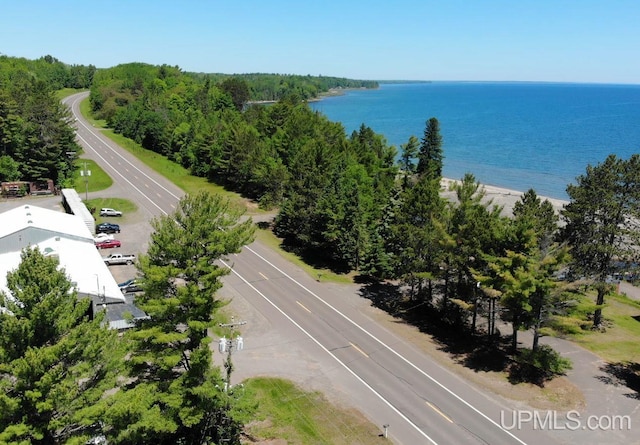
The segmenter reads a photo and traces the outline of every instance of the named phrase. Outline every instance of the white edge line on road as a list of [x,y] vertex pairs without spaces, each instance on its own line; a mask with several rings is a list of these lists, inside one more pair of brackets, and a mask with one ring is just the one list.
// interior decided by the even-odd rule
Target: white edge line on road
[[[83,127],[93,135],[102,143],[112,150],[112,153],[116,155],[120,158],[132,168],[136,170],[146,177],[156,185],[162,189],[170,195],[178,200],[181,198],[176,195],[160,184],[133,164],[127,159],[123,156],[117,151],[109,147],[108,143],[104,141],[90,128],[80,119],[76,119],[76,122],[83,126]],[[85,93],[81,93],[72,99],[74,99],[70,108],[73,114],[73,106],[80,100],[80,96]],[[106,161],[102,156],[98,155],[102,159]],[[84,139],[82,140],[88,144],[88,142]],[[77,132],[76,130],[76,135],[80,136]],[[95,152],[94,148],[90,146],[94,151]],[[122,174],[118,173],[123,177]]]
[[424,371],[372,334],[345,315],[336,308],[321,298],[309,289],[255,251],[248,246],[243,247],[247,249],[266,263],[272,266],[273,268],[307,292],[319,301],[323,303],[356,327],[369,336],[385,348],[426,377],[445,391],[495,426],[496,427],[523,445],[528,445],[509,431],[500,426],[499,424],[441,383],[433,377]]
[[144,197],[159,210],[166,215],[167,213],[160,207],[149,197],[138,188],[112,166],[103,156],[99,154],[93,146],[80,135],[81,134],[76,133],[76,136],[84,142],[89,148],[93,150],[96,156],[97,156],[113,168],[114,171],[122,178],[133,188],[137,191]]
[[242,281],[252,289],[300,330],[323,350],[333,358],[345,369],[372,392],[390,408],[433,444],[437,445],[437,443],[387,400],[372,387],[360,377],[335,355],[317,340],[300,325],[281,309],[265,295],[237,272],[229,265],[223,261],[218,260],[234,274],[239,277]]

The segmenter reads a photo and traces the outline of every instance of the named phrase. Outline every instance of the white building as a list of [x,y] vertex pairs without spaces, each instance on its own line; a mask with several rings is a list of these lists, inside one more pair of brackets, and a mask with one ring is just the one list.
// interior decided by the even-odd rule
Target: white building
[[[94,312],[105,309],[109,315],[109,307],[121,306],[126,303],[125,298],[95,245],[92,234],[82,219],[77,216],[29,205],[24,205],[0,214],[0,290],[8,294],[6,277],[8,272],[16,269],[20,262],[21,253],[24,248],[37,246],[44,255],[55,256],[78,292],[78,296],[91,298]],[[116,320],[108,316],[111,327],[120,327],[122,320]]]

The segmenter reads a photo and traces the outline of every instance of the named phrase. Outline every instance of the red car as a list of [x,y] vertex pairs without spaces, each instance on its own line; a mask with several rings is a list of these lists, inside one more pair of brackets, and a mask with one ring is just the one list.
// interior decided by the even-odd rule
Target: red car
[[111,240],[105,240],[97,242],[95,244],[98,249],[113,248],[121,247],[121,243],[119,240],[113,239],[109,239]]

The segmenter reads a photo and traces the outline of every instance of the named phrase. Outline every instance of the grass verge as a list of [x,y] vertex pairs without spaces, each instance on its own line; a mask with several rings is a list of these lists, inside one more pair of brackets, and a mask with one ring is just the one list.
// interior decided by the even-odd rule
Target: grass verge
[[288,380],[276,378],[254,378],[244,382],[245,397],[258,404],[259,413],[251,422],[247,422],[246,431],[248,439],[244,443],[257,443],[278,439],[287,443],[306,445],[307,444],[339,444],[350,445],[388,443],[381,435],[381,431],[360,414],[354,411],[339,408],[327,401],[321,393],[304,391]]
[[[91,159],[79,159],[75,161],[75,166],[77,173],[74,184],[74,188],[80,196],[85,196],[85,200],[87,192],[92,192],[104,190],[110,187],[114,183],[111,177]],[[90,177],[79,172],[86,172],[90,172]]]
[[328,269],[321,269],[315,268],[304,262],[299,256],[294,253],[286,251],[282,247],[282,240],[274,235],[272,231],[268,229],[258,229],[256,232],[256,239],[275,250],[288,261],[304,270],[305,272],[318,281],[325,282],[332,282],[342,284],[349,284],[353,283],[354,274],[338,274]]
[[63,88],[63,89],[55,91],[55,97],[60,101],[66,97],[79,92],[83,90],[81,90],[72,88]]
[[233,192],[227,190],[222,186],[212,183],[201,177],[192,176],[188,170],[164,156],[150,150],[145,149],[134,141],[112,131],[112,130],[104,129],[103,134],[134,155],[148,166],[165,177],[181,189],[186,193],[192,194],[201,190],[205,190],[213,194],[221,195],[229,200],[234,205],[246,209],[249,215],[266,213],[255,206],[250,205],[248,200]]
[[[110,222],[118,224],[127,220],[127,215],[137,211],[137,206],[133,203],[131,201],[119,198],[95,198],[87,201],[84,201],[88,209],[94,209],[93,215],[97,224],[104,222]],[[105,207],[117,209],[123,212],[123,217],[100,217],[100,209]]]

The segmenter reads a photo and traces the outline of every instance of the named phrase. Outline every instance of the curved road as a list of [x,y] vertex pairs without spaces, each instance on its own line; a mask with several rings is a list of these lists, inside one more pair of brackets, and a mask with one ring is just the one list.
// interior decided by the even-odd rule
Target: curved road
[[[355,406],[378,425],[389,424],[388,437],[393,443],[410,445],[421,444],[552,444],[556,443],[547,433],[533,429],[533,423],[524,423],[518,431],[500,427],[501,417],[508,428],[512,423],[512,408],[482,392],[377,324],[334,292],[330,286],[318,283],[289,264],[277,254],[259,243],[255,242],[227,260],[233,274],[225,278],[224,290],[239,294],[287,340],[286,348],[299,349],[312,358],[315,367],[309,375],[321,373],[349,398]],[[64,100],[77,120],[77,137],[88,156],[93,159],[113,178],[123,195],[137,203],[150,218],[172,213],[183,192],[92,127],[79,113],[79,103],[89,95],[85,92],[72,95]]]

